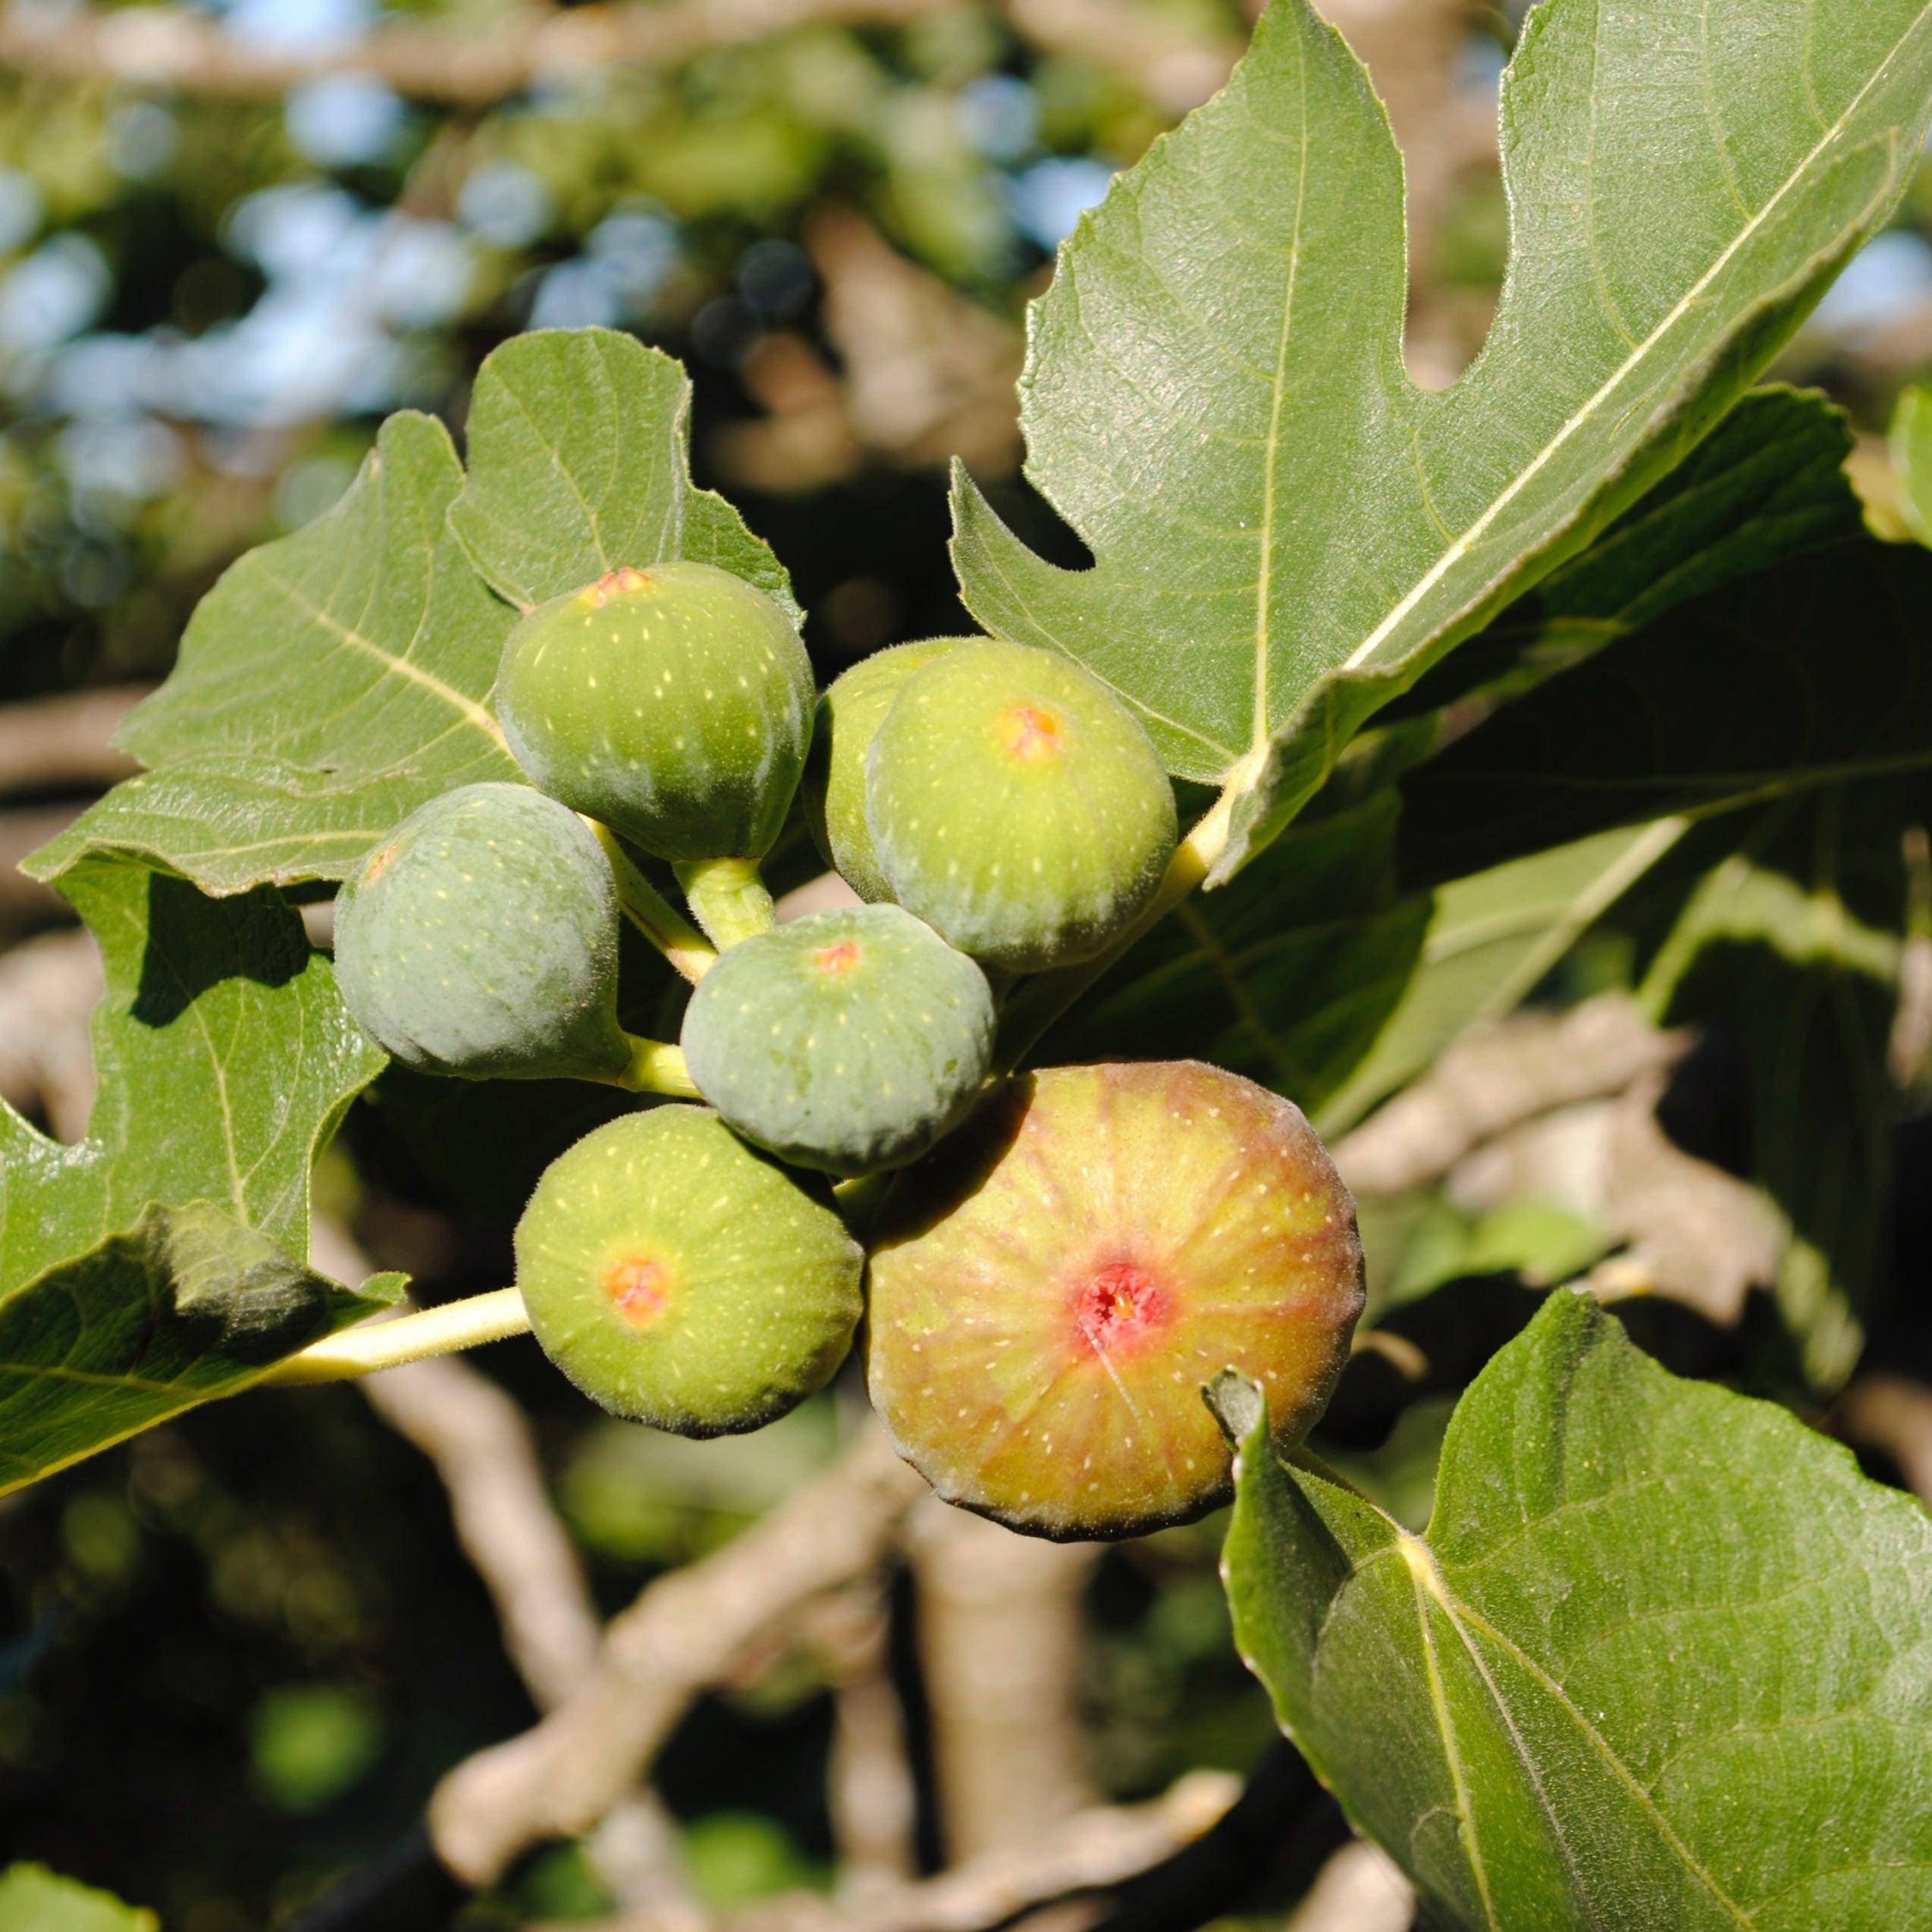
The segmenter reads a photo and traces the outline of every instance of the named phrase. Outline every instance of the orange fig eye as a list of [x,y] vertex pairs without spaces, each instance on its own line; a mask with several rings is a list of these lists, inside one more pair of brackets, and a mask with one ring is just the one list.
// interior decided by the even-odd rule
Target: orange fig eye
[[669,1277],[662,1265],[646,1256],[635,1255],[620,1258],[607,1268],[602,1278],[603,1289],[619,1313],[635,1325],[644,1326],[663,1310],[669,1298]]
[[857,940],[845,939],[822,948],[814,955],[814,962],[819,970],[830,977],[839,977],[852,971],[860,962],[863,956],[862,948]]
[[1056,755],[1062,748],[1062,734],[1059,722],[1052,714],[1033,707],[1021,705],[1006,711],[999,720],[998,729],[1001,745],[1011,755],[1025,763],[1037,763]]
[[615,596],[642,589],[650,581],[648,573],[631,566],[623,566],[600,578],[582,594],[584,601],[595,607],[601,607]]

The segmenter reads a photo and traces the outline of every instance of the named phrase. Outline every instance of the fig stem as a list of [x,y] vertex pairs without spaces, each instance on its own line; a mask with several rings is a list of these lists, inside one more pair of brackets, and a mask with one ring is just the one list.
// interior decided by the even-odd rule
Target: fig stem
[[612,867],[623,912],[682,977],[695,984],[715,961],[717,953],[701,934],[648,880],[608,826],[584,814],[584,821],[596,836]]
[[628,1091],[694,1099],[703,1097],[688,1070],[684,1055],[678,1046],[635,1036],[628,1036],[632,1046],[631,1060],[625,1069],[611,1077],[610,1084]]
[[510,1287],[387,1319],[362,1322],[287,1357],[261,1378],[258,1385],[298,1385],[347,1379],[527,1332],[531,1325],[519,1291]]
[[998,1074],[1013,1071],[1056,1020],[1153,927],[1181,904],[1204,881],[1227,846],[1236,786],[1232,783],[1177,847],[1156,893],[1128,930],[1101,955],[1080,964],[1039,975],[1023,983],[1008,1001],[1002,1015],[996,1062]]
[[773,902],[755,861],[742,857],[676,862],[673,867],[696,920],[720,951],[770,930],[776,922]]

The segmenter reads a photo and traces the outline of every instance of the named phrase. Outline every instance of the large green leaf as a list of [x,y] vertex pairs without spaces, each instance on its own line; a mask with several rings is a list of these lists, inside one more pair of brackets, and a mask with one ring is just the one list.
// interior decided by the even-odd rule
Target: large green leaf
[[1347,45],[1302,0],[1274,0],[1231,85],[1120,180],[1065,249],[1052,289],[1035,307],[1024,396],[1030,473],[1093,553],[1090,570],[1051,567],[1017,541],[962,477],[955,493],[955,557],[969,607],[990,629],[1078,657],[1134,705],[1177,774],[1235,786],[1231,835],[1216,876],[1229,875],[1312,793],[1364,719],[1642,493],[1736,398],[1890,205],[1918,153],[1932,85],[1932,5],[1909,0],[1551,0],[1531,14],[1504,84],[1501,143],[1513,227],[1509,277],[1488,344],[1467,377],[1443,394],[1417,390],[1401,362],[1405,296],[1402,168],[1383,113]]
[[582,586],[615,569],[681,558],[714,563],[754,582],[793,610],[788,577],[767,547],[751,535],[727,503],[690,485],[685,456],[690,384],[676,360],[615,331],[590,328],[531,332],[507,343],[485,361],[475,384],[468,423],[469,479],[450,515],[450,528],[503,597],[524,609]]
[[1279,1719],[1360,1829],[1404,1865],[1442,1924],[1491,1931],[1887,1932],[1932,1921],[1932,1523],[1915,1500],[1865,1480],[1849,1454],[1775,1407],[1673,1377],[1641,1354],[1593,1302],[1560,1290],[1464,1395],[1445,1438],[1429,1529],[1417,1538],[1353,1492],[1272,1453],[1259,1394],[1229,1376],[1214,1397],[1242,1452],[1225,1570],[1239,1648],[1272,1694]]
[[[1675,818],[1592,833],[1568,843],[1516,839],[1501,864],[1462,875],[1430,862],[1436,838],[1479,839],[1483,800],[1466,801],[1466,820],[1436,826],[1426,764],[1404,783],[1422,801],[1402,811],[1393,778],[1507,704],[1695,597],[1709,597],[1767,568],[1859,537],[1861,514],[1842,470],[1851,439],[1843,416],[1818,397],[1776,388],[1750,395],[1697,450],[1599,538],[1393,707],[1372,757],[1353,761],[1307,811],[1222,892],[1193,902],[1143,940],[1049,1040],[1053,1057],[1199,1052],[1278,1087],[1335,1131],[1351,1123],[1473,1024],[1509,1011],[1599,917],[1677,845],[1685,822]],[[1611,743],[1598,748],[1601,769],[1622,753],[1642,763],[1645,748]],[[1361,803],[1335,804],[1372,779],[1385,781]]]
[[345,877],[368,848],[416,805],[456,784],[518,776],[487,704],[513,612],[491,594],[444,528],[463,475],[446,431],[431,419],[407,413],[390,419],[357,480],[335,507],[300,532],[249,553],[225,574],[190,620],[174,675],[123,724],[119,742],[153,770],[124,783],[29,863],[36,876],[50,878],[89,848],[123,852],[192,878],[209,893],[241,892],[256,883]]
[[[9,1109],[0,1112],[0,1484],[10,1484],[86,1454],[204,1395],[240,1385],[283,1354],[371,1309],[394,1285],[355,1297],[306,1271],[309,1171],[318,1149],[383,1062],[343,1008],[328,961],[310,951],[299,918],[271,890],[212,902],[184,883],[122,861],[94,858],[74,864],[61,883],[101,945],[108,989],[93,1024],[99,1091],[86,1137],[71,1146],[49,1140]],[[155,1203],[180,1213],[143,1220]]]

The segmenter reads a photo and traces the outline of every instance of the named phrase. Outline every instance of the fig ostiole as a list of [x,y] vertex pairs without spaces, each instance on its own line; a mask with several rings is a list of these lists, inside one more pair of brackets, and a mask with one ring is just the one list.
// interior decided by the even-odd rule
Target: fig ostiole
[[540,789],[610,827],[648,853],[670,861],[762,858],[777,838],[797,788],[811,734],[814,683],[804,646],[786,610],[761,590],[728,572],[698,562],[673,562],[613,570],[593,584],[542,604],[519,622],[505,645],[495,692],[496,711],[512,753]]
[[960,644],[911,673],[893,698],[866,752],[865,818],[891,896],[983,965],[1008,973],[1040,971],[1093,958],[1124,933],[1154,896],[1178,841],[1173,787],[1145,730],[1109,690],[1071,660],[1053,653],[997,640]]
[[576,1077],[655,1090],[689,1090],[676,1049],[629,1036],[617,1021],[619,906],[610,866],[595,836],[569,808],[525,785],[489,782],[456,789],[419,807],[370,853],[337,897],[335,968],[344,999],[360,1024],[393,1058],[417,1070],[472,1078]]
[[958,645],[982,641],[975,638],[939,638],[892,646],[876,653],[847,670],[821,695],[801,793],[808,829],[821,855],[867,902],[891,902],[893,891],[881,867],[865,815],[866,761],[871,740],[902,685],[915,673]]
[[686,1008],[681,1040],[688,1068],[701,1093],[740,1134],[789,1162],[851,1178],[900,1166],[927,1151],[955,1124],[980,1090],[991,1065],[996,1017],[991,991],[980,969],[911,915],[890,905],[822,912],[788,924],[726,952],[698,985]]
[[1277,1445],[1291,1450],[1320,1415],[1343,1366],[1363,1297],[1362,1259],[1351,1200],[1319,1139],[1292,1104],[1242,1078],[1195,1062],[1058,1068],[1013,1080],[926,1163],[898,1178],[872,1243],[866,1350],[870,1397],[900,1451],[946,1498],[1022,1531],[1057,1539],[1123,1537],[1199,1517],[1230,1494],[1231,1451],[1202,1393],[1222,1370],[1233,1368],[1263,1390]]
[[708,1108],[667,1104],[619,1118],[579,1141],[544,1171],[515,1231],[516,1281],[539,1345],[570,1381],[610,1413],[686,1436],[707,1437],[751,1431],[779,1418],[828,1382],[849,1352],[861,1310],[862,1253],[833,1207],[741,1140]]

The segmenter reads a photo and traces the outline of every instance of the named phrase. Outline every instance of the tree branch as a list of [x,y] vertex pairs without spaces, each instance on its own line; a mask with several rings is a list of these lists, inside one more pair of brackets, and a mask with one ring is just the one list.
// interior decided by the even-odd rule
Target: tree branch
[[532,1731],[473,1756],[444,1778],[429,1806],[430,1835],[443,1863],[474,1887],[493,1883],[519,1855],[547,1839],[581,1835],[638,1783],[675,1727],[698,1696],[726,1678],[740,1658],[778,1636],[808,1604],[867,1573],[884,1560],[902,1517],[925,1488],[876,1430],[870,1430],[836,1464],[726,1547],[701,1561],[658,1579],[608,1626],[596,1664],[579,1689]]

